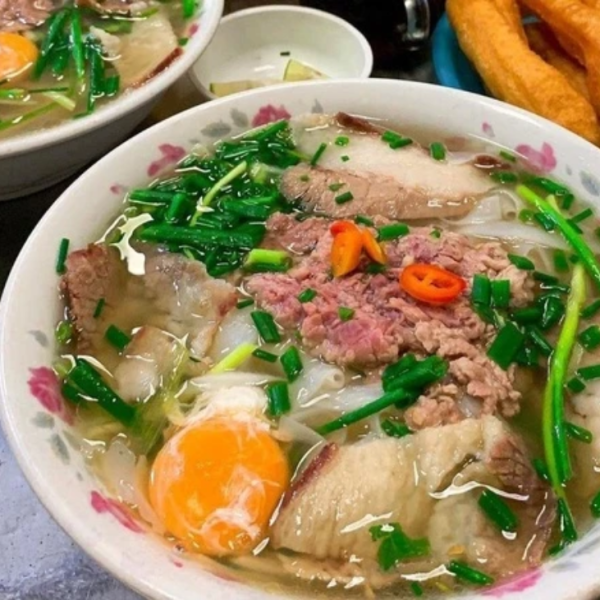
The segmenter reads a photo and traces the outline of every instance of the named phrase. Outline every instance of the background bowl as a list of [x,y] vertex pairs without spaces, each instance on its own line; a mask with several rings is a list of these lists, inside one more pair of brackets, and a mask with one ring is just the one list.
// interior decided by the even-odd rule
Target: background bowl
[[130,133],[150,112],[165,90],[186,72],[205,49],[215,32],[223,11],[223,0],[204,0],[200,12],[190,25],[196,30],[183,50],[183,54],[163,72],[141,87],[116,99],[86,118],[67,121],[58,126],[17,136],[0,141],[0,201],[23,196],[48,187],[69,176],[99,156],[103,155],[127,137]]
[[206,51],[194,65],[190,73],[192,80],[206,98],[212,99],[216,97],[210,90],[210,83],[265,79],[270,78],[282,80],[285,67],[290,58],[312,66],[332,79],[349,78],[368,78],[373,68],[373,55],[371,47],[363,34],[347,22],[327,12],[308,8],[282,5],[259,7],[238,11],[223,18],[215,35]]
[[[166,168],[197,142],[209,144],[216,139],[268,121],[309,112],[341,110],[425,130],[440,129],[450,136],[473,136],[511,148],[535,162],[539,168],[563,180],[577,194],[600,209],[600,182],[595,178],[600,150],[571,133],[527,112],[490,99],[437,86],[375,79],[362,81],[313,82],[259,90],[201,105],[161,123],[133,138],[94,165],[60,197],[37,226],[20,255],[7,284],[0,307],[0,418],[9,442],[30,484],[52,515],[87,552],[112,573],[146,597],[163,600],[267,600],[283,596],[281,592],[268,593],[239,581],[239,572],[228,572],[214,562],[176,556],[171,549],[108,497],[99,482],[89,473],[81,456],[70,413],[61,401],[57,381],[50,369],[53,361],[53,329],[61,314],[54,263],[60,238],[68,237],[74,250],[97,238],[121,208],[124,190],[146,184],[159,168]],[[600,522],[588,534],[546,565],[485,593],[490,598],[539,600],[592,599],[600,590]],[[460,598],[481,598],[475,591]]]

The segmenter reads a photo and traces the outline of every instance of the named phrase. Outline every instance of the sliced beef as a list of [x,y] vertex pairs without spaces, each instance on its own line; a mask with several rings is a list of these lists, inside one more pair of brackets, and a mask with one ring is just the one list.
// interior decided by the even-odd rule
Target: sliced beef
[[78,4],[92,8],[92,9],[102,13],[125,15],[135,15],[143,12],[149,9],[154,3],[154,2],[147,0],[79,0]]
[[[477,200],[489,191],[494,185],[487,174],[469,163],[460,164],[433,160],[428,151],[415,144],[394,151],[382,140],[380,132],[362,120],[346,115],[321,118],[317,127],[296,125],[298,149],[308,155],[312,155],[330,132],[334,136],[341,133],[350,139],[349,145],[341,146],[331,143],[320,159],[317,167],[301,165],[288,170],[283,175],[281,187],[283,194],[290,199],[300,199],[306,208],[337,217],[353,216],[357,214],[377,215],[400,220],[463,216],[472,210]],[[334,197],[348,190],[355,196],[351,202],[337,204]],[[344,184],[337,192],[330,189],[331,184]],[[323,125],[330,125],[324,132]]]
[[53,11],[58,9],[64,4],[64,0],[0,0],[0,32],[16,32],[26,30],[40,26],[48,19]]
[[[431,557],[419,559],[419,568],[424,570],[437,567],[452,558],[463,558],[475,564],[484,564],[487,572],[504,575],[528,569],[539,563],[550,535],[555,513],[555,502],[548,486],[536,477],[521,441],[500,421],[493,417],[464,420],[459,424],[425,430],[404,438],[372,439],[346,446],[327,445],[292,485],[284,500],[271,532],[271,542],[275,548],[284,548],[322,560],[349,561],[361,565],[365,574],[376,570],[377,543],[372,541],[369,530],[373,525],[398,522],[409,537],[429,537],[432,547]],[[505,539],[502,534],[485,524],[475,506],[481,490],[474,482],[512,495],[509,502],[520,518],[520,526],[514,540]],[[399,566],[397,573],[416,569],[414,564]],[[457,496],[447,491],[462,485],[466,486]],[[467,504],[471,510],[457,510]]]

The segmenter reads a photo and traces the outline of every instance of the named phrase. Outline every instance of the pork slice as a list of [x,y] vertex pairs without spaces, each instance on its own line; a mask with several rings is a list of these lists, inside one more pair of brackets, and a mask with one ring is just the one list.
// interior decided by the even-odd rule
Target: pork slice
[[27,30],[40,26],[48,19],[53,11],[59,9],[65,2],[61,0],[0,0],[0,32],[15,32]]
[[[505,574],[527,568],[538,563],[549,537],[554,516],[554,498],[546,485],[536,478],[521,442],[501,421],[494,417],[464,420],[458,424],[424,430],[404,438],[372,439],[341,447],[326,446],[294,483],[285,497],[271,533],[271,542],[275,548],[284,548],[322,560],[350,561],[372,570],[376,560],[378,544],[372,541],[369,530],[372,525],[398,522],[409,537],[430,537],[432,553],[419,568],[434,568],[457,556],[457,547],[464,546],[458,554],[471,556],[465,544],[466,536],[478,542],[475,546],[478,560],[487,560],[486,569],[493,574]],[[479,492],[474,482],[514,494],[511,502],[522,523],[514,540],[506,541],[499,532],[479,529],[476,514],[464,510],[452,515],[452,527],[442,527],[443,533],[437,534],[438,524],[448,498],[477,498]],[[496,538],[508,546],[502,549],[513,558],[505,566],[489,554],[497,549]],[[415,564],[401,564],[397,572],[414,570]],[[467,483],[471,483],[456,496],[448,492]]]

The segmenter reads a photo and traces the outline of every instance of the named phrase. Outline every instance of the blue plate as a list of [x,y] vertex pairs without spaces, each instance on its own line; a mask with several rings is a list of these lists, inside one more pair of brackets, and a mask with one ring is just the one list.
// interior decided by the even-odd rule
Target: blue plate
[[437,80],[441,85],[480,94],[487,95],[480,77],[460,48],[457,37],[445,13],[438,23],[432,37],[432,57],[434,70]]

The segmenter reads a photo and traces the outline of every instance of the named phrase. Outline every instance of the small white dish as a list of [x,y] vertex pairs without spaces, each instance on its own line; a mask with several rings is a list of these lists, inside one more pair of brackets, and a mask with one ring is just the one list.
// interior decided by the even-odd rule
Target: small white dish
[[364,35],[346,21],[324,11],[294,6],[276,5],[252,8],[233,13],[223,18],[213,39],[206,50],[193,66],[190,72],[191,78],[201,93],[210,100],[217,97],[210,90],[211,84],[255,80],[271,80],[275,83],[283,83],[283,77],[286,66],[291,58],[322,73],[329,79],[352,78],[369,78],[373,65],[373,52]]

